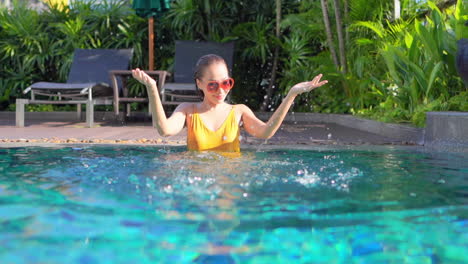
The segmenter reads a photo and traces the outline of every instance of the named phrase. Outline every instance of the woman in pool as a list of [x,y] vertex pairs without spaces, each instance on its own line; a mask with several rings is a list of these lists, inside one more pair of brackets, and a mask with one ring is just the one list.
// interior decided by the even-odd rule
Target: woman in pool
[[212,54],[201,57],[197,62],[194,75],[196,85],[203,95],[203,101],[198,103],[183,103],[178,106],[170,117],[166,117],[155,80],[139,69],[132,70],[133,77],[146,86],[148,91],[150,106],[156,128],[160,136],[171,136],[180,132],[183,128],[185,123],[187,124],[187,143],[188,149],[201,151],[206,150],[227,151],[240,152],[239,137],[241,120],[246,131],[253,136],[264,139],[270,139],[278,129],[283,121],[296,96],[303,93],[308,92],[327,83],[327,80],[321,81],[322,74],[317,75],[312,81],[298,83],[292,87],[278,108],[266,123],[258,119],[249,107],[242,104],[232,105],[225,102],[225,98],[234,85],[234,80],[230,77],[227,65],[222,57]]

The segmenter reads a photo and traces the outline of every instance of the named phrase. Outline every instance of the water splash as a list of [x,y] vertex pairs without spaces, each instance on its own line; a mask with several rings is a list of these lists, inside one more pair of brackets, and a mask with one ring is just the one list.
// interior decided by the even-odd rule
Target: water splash
[[256,152],[260,152],[264,151],[262,149],[263,146],[267,145],[268,141],[268,139],[265,139],[264,141],[257,146],[256,151]]

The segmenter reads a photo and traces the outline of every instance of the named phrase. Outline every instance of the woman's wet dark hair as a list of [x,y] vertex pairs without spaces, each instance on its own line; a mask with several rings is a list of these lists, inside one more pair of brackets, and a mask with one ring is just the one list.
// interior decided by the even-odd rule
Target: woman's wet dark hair
[[228,69],[229,72],[229,69],[226,62],[221,56],[214,54],[208,54],[199,58],[199,59],[196,64],[194,71],[194,77],[196,89],[197,90],[200,97],[203,98],[204,96],[203,92],[199,89],[196,83],[196,79],[201,79],[206,68],[211,65],[217,63],[224,63]]

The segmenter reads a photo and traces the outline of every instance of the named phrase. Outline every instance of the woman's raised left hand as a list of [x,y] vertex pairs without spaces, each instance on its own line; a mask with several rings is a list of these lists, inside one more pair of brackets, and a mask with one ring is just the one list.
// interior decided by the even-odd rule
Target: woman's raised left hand
[[319,73],[312,81],[302,82],[295,85],[290,89],[289,94],[296,96],[303,93],[308,92],[314,89],[324,85],[328,83],[327,79],[322,81],[319,79],[321,79],[323,75]]

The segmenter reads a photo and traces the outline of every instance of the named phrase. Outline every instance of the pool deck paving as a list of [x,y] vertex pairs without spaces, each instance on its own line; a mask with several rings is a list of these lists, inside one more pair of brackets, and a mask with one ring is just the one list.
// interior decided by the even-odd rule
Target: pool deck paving
[[[84,121],[48,120],[28,120],[25,127],[16,127],[14,118],[2,116],[0,120],[0,145],[5,146],[21,143],[32,144],[36,143],[103,144],[141,144],[164,145],[186,145],[186,128],[177,135],[166,137],[160,136],[152,126],[150,121],[129,121],[125,122],[107,121],[95,122],[95,127],[87,128]],[[249,135],[241,129],[241,145],[247,145],[347,145],[413,145],[397,139],[331,123],[311,122],[292,122],[288,121],[283,123],[275,135],[269,140],[258,139]]]

